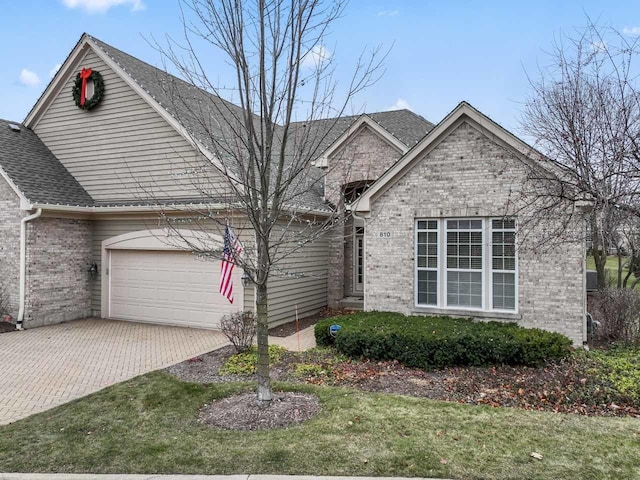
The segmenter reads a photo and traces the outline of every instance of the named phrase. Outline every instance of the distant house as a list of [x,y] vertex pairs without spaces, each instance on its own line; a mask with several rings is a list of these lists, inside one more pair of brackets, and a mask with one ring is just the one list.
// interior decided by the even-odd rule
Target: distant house
[[[232,306],[217,291],[219,262],[197,260],[179,241],[168,241],[158,221],[157,204],[180,206],[201,201],[188,175],[190,164],[207,145],[197,144],[198,126],[177,119],[176,108],[197,108],[204,96],[211,102],[212,96],[88,35],[83,36],[23,123],[0,122],[0,280],[9,291],[14,317],[23,319],[25,328],[90,316],[198,327],[215,328],[225,313],[254,307],[254,288],[242,284],[240,268],[235,271],[236,301]],[[342,118],[333,125],[311,171],[327,170],[324,188],[313,187],[301,197],[301,216],[322,216],[342,207],[344,222],[323,239],[305,246],[287,261],[286,267],[300,275],[274,277],[270,285],[269,314],[273,325],[293,320],[296,308],[301,317],[315,314],[323,307],[351,307],[422,314],[463,315],[485,320],[496,319],[562,332],[579,344],[585,339],[585,294],[584,243],[567,243],[561,251],[537,252],[518,241],[518,215],[510,215],[508,204],[523,179],[523,162],[534,162],[529,147],[464,101],[436,125],[406,110],[374,113]],[[89,111],[78,108],[71,93],[82,67],[100,72],[105,89],[99,106]],[[187,94],[194,104],[177,106],[166,95],[168,85]],[[185,222],[184,236],[197,235],[197,229]],[[244,241],[251,241],[251,229],[241,229]],[[304,128],[328,128],[321,120]],[[209,238],[219,246],[222,239],[214,234]]]

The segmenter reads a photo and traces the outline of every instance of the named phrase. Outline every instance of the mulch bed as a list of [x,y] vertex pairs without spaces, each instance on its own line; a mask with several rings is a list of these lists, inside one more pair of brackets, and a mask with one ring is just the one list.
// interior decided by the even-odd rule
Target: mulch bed
[[[468,404],[498,407],[514,407],[529,410],[576,414],[591,416],[623,416],[640,418],[640,409],[634,400],[620,396],[588,374],[588,366],[571,359],[537,368],[504,366],[487,368],[474,367],[454,368],[432,371],[406,367],[396,361],[382,362],[363,360],[354,360],[338,357],[330,351],[318,352],[287,352],[279,363],[271,366],[271,376],[273,380],[348,387],[365,391],[398,394]],[[256,376],[219,376],[217,372],[227,358],[235,352],[230,346],[168,368],[169,372],[186,382],[215,383],[230,381],[254,381]],[[301,376],[295,370],[300,364],[318,366],[316,375]],[[255,392],[250,396],[255,403]]]
[[204,406],[200,411],[199,422],[214,427],[231,430],[258,430],[280,428],[303,422],[312,418],[320,412],[320,401],[315,395],[296,392],[279,392],[274,394],[273,398],[268,408],[263,407],[258,405],[255,393],[244,393],[221,399]]
[[321,310],[318,314],[308,317],[299,320],[298,325],[295,320],[270,329],[269,334],[270,336],[281,337],[288,337],[304,329],[314,325],[321,319],[351,313],[354,311],[347,309],[330,309],[326,308]]
[[5,333],[16,331],[15,327],[13,324],[6,322],[0,322],[0,334]]

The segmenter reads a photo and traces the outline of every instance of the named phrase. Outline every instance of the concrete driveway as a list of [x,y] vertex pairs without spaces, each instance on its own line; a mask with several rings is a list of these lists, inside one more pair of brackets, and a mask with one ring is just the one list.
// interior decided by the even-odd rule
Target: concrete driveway
[[100,319],[88,319],[0,335],[0,425],[10,423],[38,412],[46,410],[147,372],[166,367],[223,346],[228,341],[220,332],[214,331],[152,325]]

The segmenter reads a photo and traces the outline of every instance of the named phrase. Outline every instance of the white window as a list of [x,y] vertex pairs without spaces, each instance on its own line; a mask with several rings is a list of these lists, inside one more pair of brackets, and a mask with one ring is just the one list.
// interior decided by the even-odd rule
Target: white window
[[482,309],[483,303],[483,222],[480,218],[471,220],[446,220],[446,263],[447,283],[446,306],[451,307],[475,308]]
[[492,308],[498,310],[515,310],[516,306],[516,253],[515,230],[515,220],[511,219],[492,219],[492,260],[491,264],[492,298]]
[[515,220],[510,218],[493,219],[487,218],[472,218],[470,219],[421,219],[416,221],[416,292],[416,305],[442,308],[493,311],[506,311],[515,312],[517,308],[517,265]]
[[417,293],[417,300],[418,304],[438,306],[438,278],[439,274],[438,263],[438,254],[439,244],[438,235],[439,231],[438,226],[438,221],[435,220],[417,221],[416,250],[417,248],[417,282],[418,286]]

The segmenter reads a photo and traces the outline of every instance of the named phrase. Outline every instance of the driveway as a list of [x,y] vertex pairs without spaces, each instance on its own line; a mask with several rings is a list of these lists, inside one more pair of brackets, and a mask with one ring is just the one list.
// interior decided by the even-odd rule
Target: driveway
[[98,319],[88,319],[18,332],[0,334],[0,426],[57,406],[144,373],[166,367],[223,346],[228,341],[220,331],[201,330]]

